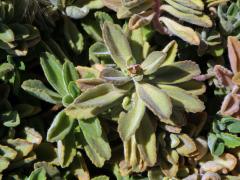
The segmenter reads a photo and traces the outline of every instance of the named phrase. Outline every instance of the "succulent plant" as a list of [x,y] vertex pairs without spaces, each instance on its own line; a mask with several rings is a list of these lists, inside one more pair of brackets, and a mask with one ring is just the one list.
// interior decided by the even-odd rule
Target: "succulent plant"
[[236,36],[239,40],[240,36],[240,30],[239,19],[239,15],[240,1],[238,0],[236,1],[231,1],[231,2],[227,4],[223,4],[218,6],[218,16],[220,21],[220,25],[225,35],[230,36]]
[[235,148],[239,146],[240,146],[240,139],[237,134],[240,132],[239,126],[240,124],[239,120],[231,117],[224,117],[219,120],[218,119],[214,121],[213,120],[212,131],[213,132],[209,133],[208,140],[209,149],[213,155],[220,156],[224,151],[225,147],[230,148]]
[[163,34],[173,35],[177,36],[191,44],[196,45],[200,45],[200,40],[198,35],[196,31],[190,26],[183,25],[174,19],[179,19],[179,21],[183,21],[187,23],[201,27],[208,28],[212,27],[212,22],[209,16],[204,13],[204,2],[200,0],[198,1],[193,1],[171,0],[157,1],[152,0],[126,1],[112,1],[104,0],[105,5],[113,10],[117,11],[117,18],[125,18],[130,17],[129,24],[129,29],[135,29],[141,26],[147,25],[152,21],[157,31]]
[[35,15],[36,3],[35,1],[26,0],[21,3],[18,3],[20,2],[16,0],[12,0],[10,1],[1,1],[0,5],[1,9],[1,13],[0,11],[1,16],[0,25],[1,31],[0,44],[0,48],[5,51],[9,54],[16,56],[24,56],[28,53],[28,48],[35,46],[40,40],[40,34],[37,28],[32,25],[31,26],[32,20],[26,19],[27,14],[33,16],[31,17],[32,19]]
[[240,43],[236,37],[229,36],[228,39],[228,54],[229,60],[231,67],[231,71],[220,65],[215,65],[214,70],[215,74],[219,82],[222,86],[226,88],[230,91],[224,99],[221,108],[220,112],[222,115],[231,116],[239,118],[239,97],[238,99],[239,91],[239,86],[238,82],[239,72],[239,62],[240,58],[238,49],[240,49]]

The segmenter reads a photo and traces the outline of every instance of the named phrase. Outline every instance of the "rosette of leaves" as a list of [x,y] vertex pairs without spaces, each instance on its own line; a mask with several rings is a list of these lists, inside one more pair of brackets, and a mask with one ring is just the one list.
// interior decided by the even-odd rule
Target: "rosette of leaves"
[[[155,129],[150,118],[150,111],[159,118],[159,122],[182,127],[181,123],[178,124],[176,114],[179,111],[196,112],[201,112],[204,108],[204,104],[196,97],[205,91],[203,84],[191,79],[200,73],[198,65],[191,61],[186,61],[174,62],[177,50],[177,45],[174,41],[167,45],[163,51],[154,51],[148,54],[146,59],[138,59],[133,55],[132,50],[127,37],[118,25],[106,21],[103,26],[103,38],[106,45],[116,66],[111,67],[107,66],[100,73],[100,80],[101,84],[86,90],[78,97],[66,108],[65,112],[69,117],[85,121],[101,114],[110,108],[115,106],[121,102],[124,110],[120,115],[118,121],[118,131],[124,143],[125,152],[125,166],[134,171],[139,172],[144,171],[147,166],[153,166],[156,162],[156,142]],[[100,82],[97,78],[91,82]],[[135,147],[134,150],[129,147]],[[130,157],[136,160],[132,161]],[[145,163],[141,166],[141,162]],[[146,126],[150,128],[143,128]],[[175,117],[171,116],[175,114]]]
[[15,135],[14,131],[9,134],[8,135],[3,137],[1,135],[0,148],[0,162],[1,160],[0,167],[0,173],[4,179],[9,177],[9,172],[14,171],[16,174],[17,170],[15,169],[24,168],[29,165],[32,164],[37,158],[36,153],[35,151],[42,141],[42,136],[36,131],[32,128],[26,127],[22,130],[21,137],[22,138],[16,138]]
[[210,150],[212,154],[218,156],[222,155],[225,151],[226,148],[230,149],[235,148],[240,146],[240,139],[239,135],[240,131],[240,122],[238,119],[231,117],[218,117],[217,119],[213,121],[212,126],[212,131],[208,136],[208,145]]
[[229,3],[220,5],[218,7],[218,15],[220,22],[220,26],[224,34],[228,36],[236,36],[239,40],[240,36],[240,25],[239,21],[240,1],[238,0],[236,1],[230,1]]
[[201,56],[208,53],[209,54],[214,55],[212,56],[218,57],[222,56],[223,52],[224,52],[224,48],[222,44],[222,41],[221,34],[215,30],[209,29],[203,29],[200,34],[200,43],[198,49],[198,54]]
[[240,90],[239,89],[239,77],[240,71],[239,67],[240,57],[239,51],[240,47],[240,43],[236,37],[229,36],[228,39],[228,56],[231,68],[232,71],[231,71],[224,67],[220,65],[215,65],[214,68],[214,72],[217,79],[219,83],[223,88],[227,89],[228,94],[225,97],[223,101],[221,106],[220,113],[221,115],[232,116],[238,118],[239,118],[240,109],[239,108],[239,104],[240,100],[239,95]]
[[103,4],[101,0],[49,0],[50,2],[54,7],[53,9],[57,8],[59,10],[65,15],[71,18],[75,19],[79,19],[83,18],[88,15],[89,11],[92,9],[99,9],[103,7]]
[[[87,155],[96,167],[102,167],[105,161],[111,158],[111,151],[105,132],[100,123],[99,119],[95,117],[90,119],[87,121],[78,121],[71,117],[67,116],[63,108],[55,117],[47,133],[47,140],[50,142],[57,142],[57,153],[58,165],[64,168],[73,166],[74,171],[73,174],[80,178],[82,176],[81,171],[86,172],[87,176],[89,176],[88,171],[79,165],[79,159],[77,159],[76,154],[82,155],[78,149],[84,149]],[[72,63],[68,60],[62,65],[56,57],[49,53],[44,53],[41,58],[40,62],[46,77],[48,81],[55,91],[52,90],[47,87],[39,80],[27,80],[23,82],[22,87],[23,89],[32,95],[40,99],[50,103],[66,107],[71,104],[74,99],[79,96],[80,92],[75,82],[75,81],[79,79],[79,75]],[[82,157],[81,159],[82,163],[85,163]]]
[[[116,11],[118,18],[126,18],[130,17],[129,24],[129,29],[135,29],[148,24],[153,21],[154,26],[160,33],[164,34],[173,35],[177,36],[187,42],[194,45],[200,45],[200,39],[197,33],[190,25],[198,26],[201,27],[208,28],[212,27],[212,22],[209,16],[204,13],[204,2],[200,0],[196,1],[168,0],[161,1],[147,0],[117,1],[111,1],[105,0],[105,5]],[[188,26],[179,22],[181,21],[191,24]]]
[[16,56],[25,56],[27,53],[29,48],[35,46],[40,40],[40,35],[38,29],[32,25],[31,24],[31,20],[26,19],[27,14],[32,16],[31,18],[35,17],[34,16],[34,12],[33,14],[29,14],[30,8],[33,13],[36,9],[35,7],[37,2],[28,0],[21,1],[21,3],[17,0],[13,0],[9,1],[7,0],[5,1],[1,1],[0,6],[0,12],[1,16],[0,23],[0,49],[4,50],[7,53]]

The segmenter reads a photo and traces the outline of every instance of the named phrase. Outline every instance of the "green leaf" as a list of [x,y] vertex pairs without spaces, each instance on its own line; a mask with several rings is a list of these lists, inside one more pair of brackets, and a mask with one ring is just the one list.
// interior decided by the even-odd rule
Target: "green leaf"
[[8,63],[2,63],[0,66],[0,78],[1,78],[9,73],[14,71],[14,66],[12,64]]
[[83,37],[81,33],[79,31],[77,27],[69,18],[65,17],[64,20],[64,35],[69,45],[75,53],[80,54],[82,52],[84,45]]
[[204,104],[198,97],[193,95],[182,89],[178,87],[169,85],[159,85],[159,87],[163,89],[167,95],[168,94],[173,100],[173,105],[177,107],[183,108],[188,112],[196,113],[197,112],[202,112],[205,108]]
[[86,141],[89,146],[97,152],[100,156],[106,160],[109,160],[111,156],[111,149],[108,142],[106,135],[103,130],[100,123],[98,118],[90,118],[92,119],[84,120],[79,120],[79,125],[82,131]]
[[0,146],[0,158],[1,156],[10,160],[14,160],[16,158],[17,154],[17,152],[13,149],[7,146],[1,145]]
[[157,159],[157,148],[156,141],[155,128],[152,123],[150,118],[146,113],[143,118],[140,126],[136,132],[135,136],[137,145],[140,153],[141,158],[146,162],[147,162],[148,166],[152,166],[156,163]]
[[0,163],[1,161],[0,166],[0,172],[1,172],[6,169],[7,169],[10,164],[10,162],[7,158],[1,157],[0,158]]
[[236,135],[231,134],[227,133],[220,133],[220,137],[224,142],[225,146],[227,146],[229,148],[235,148],[240,146],[240,137],[239,137]]
[[63,140],[59,140],[57,143],[57,154],[59,162],[62,168],[68,167],[70,165],[74,158],[77,152],[76,150],[75,139],[73,132],[69,133],[68,133]]
[[82,132],[80,132],[79,137],[83,146],[86,153],[89,158],[93,164],[97,167],[102,167],[104,165],[105,159],[99,155],[96,151],[97,150],[93,148],[95,147],[92,148],[87,142]]
[[169,18],[163,16],[159,18],[159,22],[160,20],[167,28],[170,33],[176,36],[177,36],[183,40],[193,45],[199,45],[200,43],[200,39],[198,35],[193,29],[182,25],[176,22]]
[[172,113],[172,104],[170,99],[166,93],[160,89],[154,86],[147,83],[143,83],[139,84],[136,83],[136,88],[137,94],[142,100],[147,107],[157,116],[161,119],[169,119]]
[[44,168],[38,168],[36,169],[32,172],[31,173],[29,177],[28,176],[28,180],[47,180],[46,171]]
[[224,151],[224,143],[220,141],[219,140],[215,134],[211,133],[209,133],[208,138],[208,146],[212,154],[217,155],[215,156],[220,156]]
[[[97,42],[93,44],[89,49],[89,59],[93,61],[94,63],[98,63],[98,64],[102,62],[100,61],[106,62],[103,60],[107,59],[111,59],[110,57],[110,53],[104,43],[100,42]],[[105,64],[104,62],[103,64]]]
[[73,118],[80,119],[86,119],[94,117],[99,113],[104,111],[110,107],[115,103],[124,95],[124,91],[115,88],[113,85],[106,83],[107,84],[102,84],[90,89],[88,89],[82,93],[79,97],[76,98],[72,104],[67,107],[65,111],[67,115]]
[[117,86],[120,86],[125,84],[130,81],[131,81],[131,78],[129,76],[125,76],[122,72],[117,70],[113,68],[106,68],[102,70],[100,74],[100,78],[104,79],[104,80]]
[[66,15],[71,18],[75,19],[79,19],[83,18],[89,13],[89,9],[85,7],[79,8],[81,7],[73,6],[67,6],[65,10],[66,11]]
[[2,121],[4,126],[9,127],[15,127],[19,125],[20,123],[20,117],[17,111],[8,111],[8,112],[1,114],[0,115],[1,121]]
[[208,28],[212,27],[213,23],[210,18],[210,17],[204,14],[200,15],[196,15],[191,13],[187,13],[180,11],[169,5],[163,5],[159,8],[163,11],[167,12],[173,16],[174,16],[183,21],[190,23],[194,25],[198,25],[199,26]]
[[9,43],[14,41],[15,39],[13,31],[6,25],[1,23],[0,24],[0,40],[2,40],[4,42]]
[[45,75],[48,81],[51,85],[57,92],[63,96],[67,94],[67,90],[65,85],[63,76],[62,75],[62,71],[63,67],[60,63],[58,59],[53,55],[47,52],[43,54],[42,54],[40,62],[41,65]]
[[109,177],[104,175],[100,175],[102,176],[98,176],[91,179],[92,180],[109,180]]
[[102,11],[98,11],[94,13],[94,15],[96,19],[102,28],[103,26],[103,25],[105,21],[109,21],[113,23],[113,19],[112,18],[108,13]]
[[71,81],[75,81],[80,78],[78,73],[76,69],[75,68],[73,63],[69,61],[65,61],[65,63],[63,65],[63,69],[62,74],[63,72],[63,77],[65,84],[66,87],[68,87],[68,86]]
[[165,65],[167,66],[160,67],[156,73],[157,79],[156,77],[156,82],[160,84],[173,84],[185,82],[190,80],[194,77],[198,75],[200,75],[201,72],[199,66],[195,62],[191,61],[179,61],[181,62],[176,62],[170,65]]
[[92,38],[97,42],[102,42],[103,40],[102,41],[102,36],[101,29],[97,21],[96,23],[96,20],[85,20],[87,21],[83,21],[81,25],[83,26],[83,28],[91,38]]
[[170,64],[174,63],[175,59],[177,55],[178,49],[178,45],[176,41],[174,40],[172,41],[165,46],[165,47],[162,51],[167,54],[167,55],[163,64],[162,65],[162,66],[167,65],[172,65]]
[[59,140],[63,140],[66,136],[71,130],[74,122],[74,120],[69,118],[65,113],[64,111],[60,111],[55,117],[49,129],[48,128],[47,137],[47,141],[51,142],[55,142]]
[[27,80],[26,82],[25,80],[21,86],[21,87],[30,94],[40,99],[53,104],[61,104],[61,96],[57,93],[47,88],[41,81],[37,80]]
[[20,139],[19,138],[15,139],[8,139],[7,142],[8,145],[13,148],[18,152],[18,156],[22,157],[26,157],[33,149],[33,146],[34,144],[24,139]]
[[130,65],[135,64],[135,60],[133,57],[130,46],[128,40],[126,36],[119,26],[114,24],[110,22],[105,22],[103,28],[103,38],[106,45],[108,49],[111,53],[111,56],[113,60],[117,65],[117,66],[123,70],[127,69],[127,66]]
[[136,130],[138,129],[140,125],[145,112],[145,106],[142,100],[135,94],[134,93],[132,100],[132,106],[130,110],[126,113],[122,113],[119,118],[118,123],[118,130],[119,134],[123,141],[128,141],[131,137],[131,136],[135,134]]
[[161,51],[155,51],[151,53],[147,56],[147,57],[143,62],[141,65],[141,66],[143,70],[145,75],[148,75],[153,73],[157,71],[165,60],[166,56],[166,53],[165,53]]

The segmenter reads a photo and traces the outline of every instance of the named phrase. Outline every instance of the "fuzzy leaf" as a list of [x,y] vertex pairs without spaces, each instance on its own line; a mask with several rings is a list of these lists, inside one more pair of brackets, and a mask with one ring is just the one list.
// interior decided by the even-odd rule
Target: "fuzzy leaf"
[[217,155],[215,156],[220,156],[224,151],[224,143],[218,140],[218,139],[216,135],[212,133],[209,133],[208,138],[208,146],[212,154]]
[[165,46],[165,48],[161,51],[163,52],[167,54],[167,55],[163,64],[162,65],[162,66],[167,65],[172,65],[170,64],[174,63],[175,59],[177,55],[178,50],[178,46],[177,42],[173,40],[174,41],[172,41]]
[[73,160],[76,154],[75,139],[73,132],[69,133],[68,134],[63,140],[59,140],[57,143],[57,153],[59,162],[62,168],[67,167],[68,167]]
[[169,18],[163,16],[159,18],[160,23],[161,22],[163,22],[163,24],[167,27],[171,34],[172,34],[193,45],[199,45],[200,43],[200,39],[198,35],[193,29],[182,25],[174,21]]
[[111,56],[114,61],[117,65],[117,66],[123,70],[125,70],[129,64],[130,65],[131,65],[135,63],[135,59],[133,58],[130,46],[128,40],[126,36],[118,25],[116,25],[110,22],[105,22],[103,26],[103,38],[106,45],[110,52],[111,52]]
[[72,62],[68,61],[64,61],[66,62],[63,65],[63,71],[62,71],[65,84],[66,87],[68,87],[69,83],[72,81],[77,81],[75,80],[79,79],[79,75]]
[[123,85],[130,81],[131,79],[127,76],[126,76],[120,71],[116,70],[112,68],[106,68],[102,70],[100,74],[100,78],[104,79],[104,80],[117,86],[118,85]]
[[67,115],[73,118],[80,119],[86,119],[94,117],[101,112],[102,112],[107,108],[112,105],[124,95],[124,93],[122,90],[116,89],[113,85],[109,84],[101,84],[103,85],[99,85],[94,88],[88,89],[75,99],[73,103],[67,107],[65,111]]
[[20,123],[20,117],[17,111],[10,111],[6,112],[0,115],[1,121],[2,121],[4,126],[9,127],[15,127],[19,125]]
[[63,140],[70,131],[71,131],[73,124],[74,121],[67,116],[66,115],[64,111],[60,111],[55,117],[49,129],[48,128],[47,137],[47,141],[51,142],[55,142],[59,140]]
[[109,160],[111,156],[111,149],[108,143],[108,141],[104,132],[102,129],[102,128],[98,119],[99,118],[91,118],[93,119],[84,120],[80,120],[78,121],[84,136],[86,141],[90,147],[96,151],[100,156],[106,160]]
[[57,93],[47,88],[41,81],[37,80],[27,80],[26,82],[25,80],[21,86],[21,87],[30,94],[40,99],[50,103],[57,104],[61,104],[61,96]]
[[31,143],[26,140],[17,138],[18,139],[8,139],[7,142],[8,145],[13,148],[17,151],[19,156],[25,157],[32,151],[33,147],[33,143]]
[[[157,76],[156,81],[158,81],[159,84],[173,84],[185,82],[190,80],[194,77],[198,75],[200,75],[201,72],[199,66],[195,62],[191,61],[178,61],[180,62],[176,62],[170,65],[165,65],[167,66],[160,67],[156,73]],[[168,73],[171,72],[173,73]]]
[[46,77],[48,81],[51,85],[57,92],[63,96],[67,94],[67,91],[62,74],[62,70],[63,68],[58,59],[53,55],[47,52],[41,56],[41,58],[40,63],[44,72],[45,76]]
[[135,134],[136,131],[140,125],[145,112],[145,106],[142,100],[135,94],[133,95],[132,104],[132,108],[126,113],[121,114],[119,119],[118,122],[118,130],[119,134],[123,141],[128,141],[131,137],[131,136]]
[[147,83],[143,83],[139,84],[136,84],[136,88],[137,94],[142,100],[147,107],[157,116],[161,119],[164,118],[162,119],[170,118],[170,117],[172,113],[172,104],[170,99],[166,93],[160,89]]
[[9,73],[14,71],[14,66],[12,64],[8,63],[2,63],[0,66],[0,78],[8,74]]
[[185,12],[180,11],[169,5],[163,5],[159,8],[163,11],[165,11],[174,16],[178,18],[183,21],[196,25],[203,27],[209,28],[212,27],[213,24],[211,20],[208,16],[203,14],[204,15],[198,15],[187,13],[183,13]]
[[221,133],[220,136],[221,138],[224,142],[225,146],[227,146],[229,148],[235,148],[240,146],[240,137],[239,137],[236,135],[231,134],[227,133]]
[[186,91],[182,89],[175,86],[165,85],[159,85],[159,87],[163,89],[166,93],[167,94],[173,99],[173,102],[174,106],[178,107],[183,108],[188,112],[196,113],[197,112],[202,112],[205,108],[204,103],[200,100],[199,100],[197,96],[192,95]]
[[135,136],[136,138],[136,142],[142,159],[147,162],[148,166],[152,166],[156,163],[157,159],[156,139],[155,130],[150,118],[147,114],[145,114],[141,122],[141,124],[137,131]]
[[84,45],[83,37],[81,33],[79,31],[77,27],[69,18],[65,17],[64,20],[64,35],[69,45],[75,53],[80,54],[82,52]]
[[89,158],[96,167],[102,167],[104,165],[105,159],[99,155],[96,151],[96,149],[92,148],[87,142],[82,132],[80,132],[80,136],[79,137],[81,138],[81,142],[86,153]]
[[161,51],[155,51],[151,53],[147,56],[147,57],[143,62],[141,65],[141,66],[143,70],[145,75],[148,75],[153,73],[156,72],[165,60],[167,54]]
[[17,152],[13,149],[7,146],[1,145],[0,146],[0,158],[1,156],[8,159],[13,160],[16,158],[17,154]]
[[39,168],[37,169],[36,169],[32,172],[31,173],[29,177],[28,176],[28,180],[46,180],[47,179],[46,172],[44,168]]
[[15,40],[14,34],[13,32],[7,25],[0,23],[0,40],[7,43],[12,42]]

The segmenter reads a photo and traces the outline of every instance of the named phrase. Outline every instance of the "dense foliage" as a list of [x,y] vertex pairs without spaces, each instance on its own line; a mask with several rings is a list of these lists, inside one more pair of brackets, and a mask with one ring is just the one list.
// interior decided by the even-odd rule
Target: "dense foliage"
[[121,180],[167,180],[174,179],[195,180],[236,180],[240,178],[240,0],[0,0],[0,151],[0,179],[31,180],[61,179],[98,180],[116,179]]

